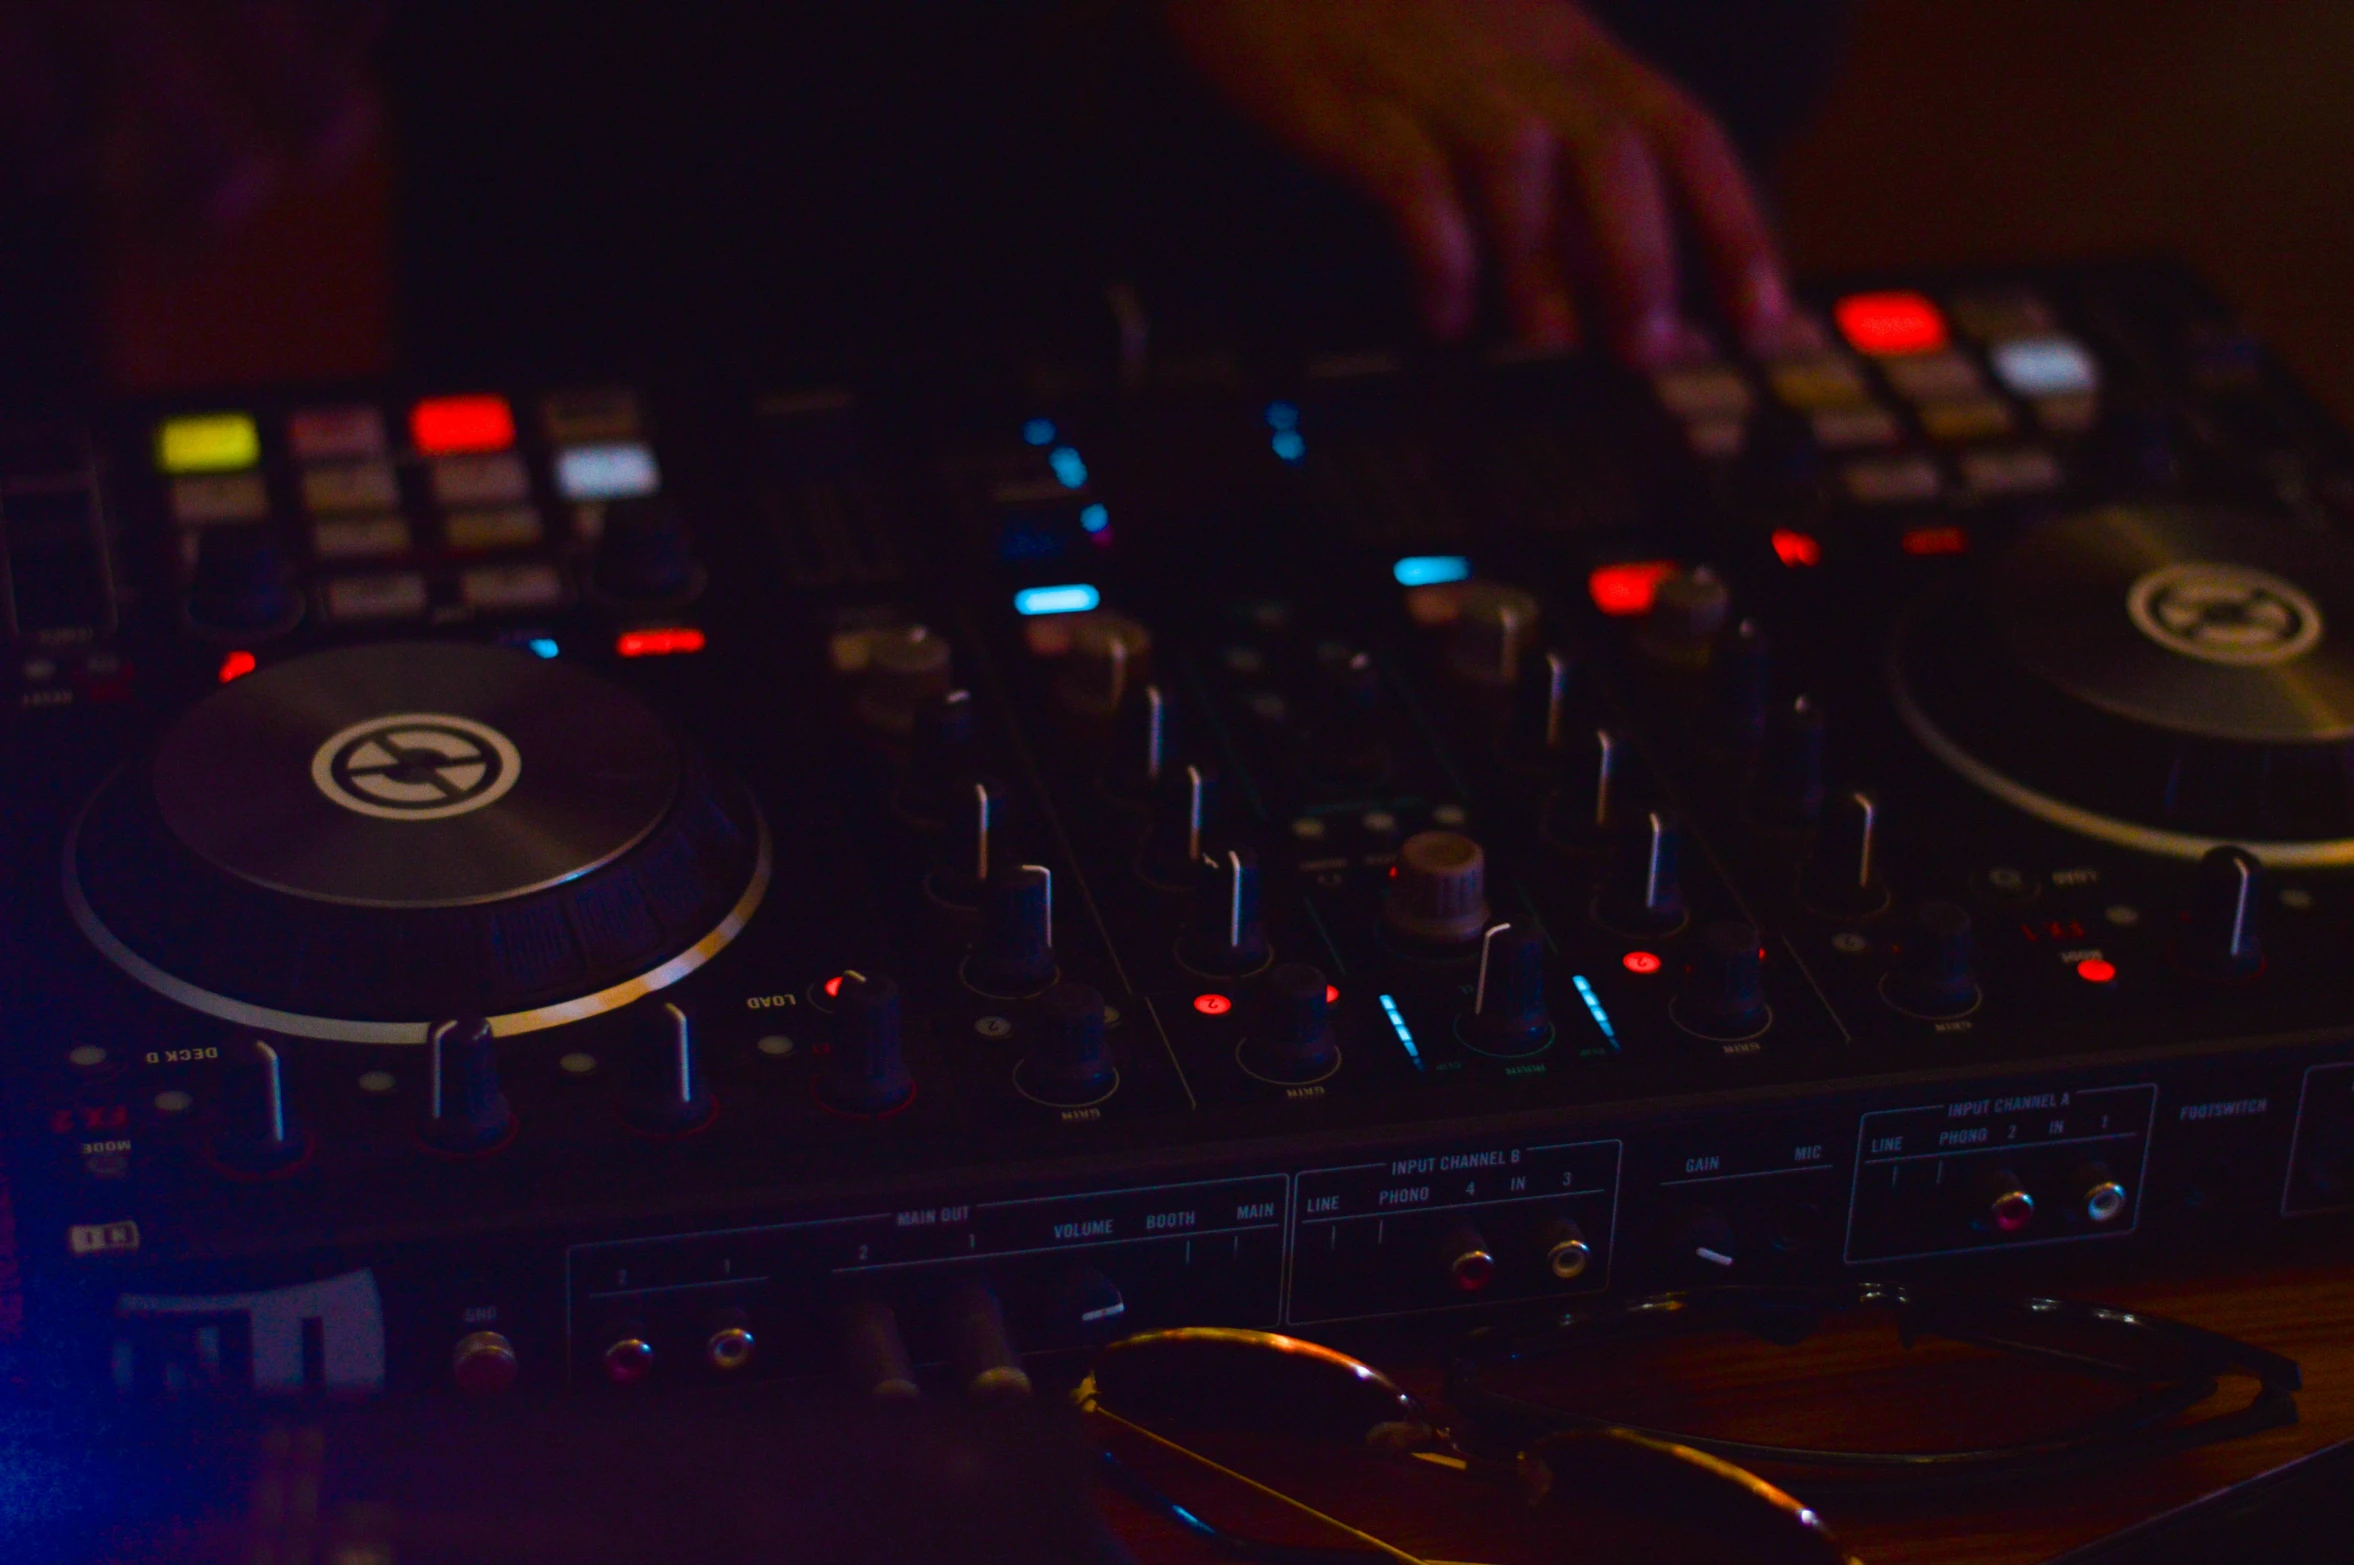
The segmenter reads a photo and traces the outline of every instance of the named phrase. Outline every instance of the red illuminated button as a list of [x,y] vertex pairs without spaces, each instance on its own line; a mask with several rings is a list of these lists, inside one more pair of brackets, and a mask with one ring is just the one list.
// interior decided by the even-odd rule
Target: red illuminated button
[[1792,530],[1782,529],[1771,532],[1770,543],[1777,557],[1784,566],[1795,568],[1817,566],[1821,559],[1821,546],[1819,540],[1809,534]]
[[1662,959],[1654,953],[1639,950],[1627,953],[1622,959],[1622,964],[1629,972],[1642,975],[1658,973],[1662,966]]
[[416,404],[410,418],[412,439],[418,451],[427,455],[498,451],[513,446],[517,433],[511,408],[504,398],[493,395],[465,395],[427,399]]
[[218,670],[218,682],[225,684],[255,671],[258,665],[256,657],[250,651],[235,650],[225,656]]
[[2117,973],[2115,965],[2103,958],[2094,957],[2082,960],[2076,964],[2076,971],[2079,977],[2090,983],[2103,984],[2113,981]]
[[1934,303],[1922,295],[1907,290],[1850,295],[1834,306],[1834,317],[1843,336],[1859,351],[1879,357],[1935,352],[1947,345],[1948,335],[1943,316]]
[[1604,614],[1616,617],[1640,616],[1649,611],[1660,584],[1675,573],[1677,566],[1671,561],[1652,560],[1625,562],[1599,567],[1589,575],[1589,593],[1597,608]]
[[1328,985],[1325,992],[1327,1005],[1337,1004],[1340,996],[1337,986]]
[[839,998],[843,980],[841,975],[837,975],[825,981],[823,988],[826,995],[830,998]]
[[1214,993],[1204,993],[1196,996],[1193,1002],[1194,1008],[1201,1014],[1214,1016],[1227,1014],[1232,1008],[1232,1001],[1225,995]]
[[705,649],[706,634],[696,627],[665,627],[626,632],[617,637],[616,648],[618,655],[626,658],[697,653]]

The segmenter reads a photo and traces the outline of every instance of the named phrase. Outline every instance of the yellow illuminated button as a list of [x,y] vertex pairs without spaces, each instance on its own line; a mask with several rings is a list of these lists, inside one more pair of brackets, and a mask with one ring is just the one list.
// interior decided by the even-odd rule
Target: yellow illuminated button
[[161,471],[173,474],[232,471],[257,465],[260,455],[258,429],[252,417],[240,412],[180,416],[165,420],[158,429],[157,460]]

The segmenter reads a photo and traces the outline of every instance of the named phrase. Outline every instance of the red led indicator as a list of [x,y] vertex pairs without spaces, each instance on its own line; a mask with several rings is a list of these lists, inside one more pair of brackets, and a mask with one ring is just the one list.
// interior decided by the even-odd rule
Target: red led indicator
[[416,404],[411,413],[411,435],[418,452],[429,455],[506,450],[515,443],[516,429],[511,407],[504,398],[493,395],[465,395],[427,399]]
[[1646,975],[1658,972],[1662,966],[1662,959],[1654,953],[1639,950],[1627,953],[1622,959],[1623,966],[1631,973]]
[[1328,1005],[1337,1004],[1340,996],[1337,986],[1328,985],[1324,994]]
[[1675,572],[1677,566],[1671,561],[1652,560],[1625,562],[1599,567],[1589,575],[1589,593],[1597,608],[1604,614],[1616,617],[1638,616],[1648,612],[1659,585]]
[[625,632],[616,640],[616,652],[626,658],[697,653],[705,649],[706,643],[705,633],[696,627],[668,627]]
[[2085,981],[2097,984],[2104,984],[2114,980],[2117,970],[2113,963],[2101,958],[2096,957],[2083,960],[2076,964],[2076,973]]
[[1943,316],[1934,303],[1919,293],[1901,291],[1859,294],[1840,300],[1833,310],[1840,332],[1859,351],[1877,356],[1911,355],[1933,352],[1947,346],[1948,336]]
[[218,670],[218,682],[225,684],[255,671],[258,665],[255,655],[249,651],[235,650],[225,656]]
[[1784,566],[1794,568],[1813,567],[1819,565],[1821,558],[1821,546],[1819,540],[1810,534],[1787,529],[1771,532],[1770,543],[1777,557]]
[[1193,1007],[1201,1014],[1214,1016],[1228,1013],[1232,1008],[1232,1001],[1225,995],[1214,993],[1206,993],[1195,996]]
[[1918,528],[1904,533],[1899,543],[1904,553],[1915,556],[1947,556],[1965,554],[1968,548],[1968,534],[1963,528],[1947,526]]
[[843,980],[841,975],[837,975],[825,981],[822,988],[829,998],[838,998],[840,993]]

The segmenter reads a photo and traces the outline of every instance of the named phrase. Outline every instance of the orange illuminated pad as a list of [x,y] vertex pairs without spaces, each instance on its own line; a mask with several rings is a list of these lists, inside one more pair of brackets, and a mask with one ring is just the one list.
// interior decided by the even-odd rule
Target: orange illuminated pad
[[1833,314],[1841,333],[1856,350],[1876,357],[1934,353],[1948,345],[1948,333],[1943,316],[1935,304],[1921,294],[1905,291],[1853,294],[1835,304]]
[[418,452],[429,455],[501,451],[515,444],[516,428],[512,411],[506,399],[493,395],[463,395],[426,399],[414,405],[410,420],[412,440]]

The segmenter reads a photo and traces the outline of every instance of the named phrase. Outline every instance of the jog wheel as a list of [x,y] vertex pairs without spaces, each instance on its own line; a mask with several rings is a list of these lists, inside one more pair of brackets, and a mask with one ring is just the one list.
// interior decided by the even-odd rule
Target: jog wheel
[[1892,693],[1907,727],[1947,766],[2006,803],[2063,828],[2144,852],[2194,859],[2219,844],[2241,844],[2275,867],[2354,865],[2354,550],[2337,539],[2258,517],[2186,507],[2114,507],[2050,524],[2022,535],[1971,585],[1925,598],[1900,626],[1889,664]]
[[67,837],[64,872],[70,911],[103,955],[148,987],[208,1015],[277,1034],[378,1043],[422,1043],[436,1018],[488,1015],[499,1034],[531,1031],[609,1011],[685,977],[733,939],[758,907],[769,881],[769,833],[756,805],[625,689],[563,664],[476,644],[412,643],[321,651],[236,680],[170,724],[152,750],[105,781]]

